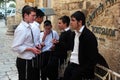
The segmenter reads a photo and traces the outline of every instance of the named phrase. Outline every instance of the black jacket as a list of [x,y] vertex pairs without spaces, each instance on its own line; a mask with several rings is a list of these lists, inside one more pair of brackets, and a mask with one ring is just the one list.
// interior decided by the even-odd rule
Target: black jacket
[[[78,55],[79,65],[78,74],[81,74],[83,77],[88,78],[93,78],[94,76],[94,72],[95,66],[97,62],[98,48],[97,49],[98,46],[96,38],[92,32],[88,29],[86,27],[82,30],[84,31],[82,32],[80,37],[79,38],[79,48],[78,52],[79,50]],[[74,46],[74,41],[75,33],[73,34],[72,45],[72,50]]]
[[72,44],[71,46],[72,39],[70,38],[72,38],[71,34],[72,36],[72,32],[73,31],[70,30],[62,32],[59,39],[59,43],[55,45],[55,50],[56,56],[58,56],[60,58],[66,59],[67,57],[67,51],[72,49]]

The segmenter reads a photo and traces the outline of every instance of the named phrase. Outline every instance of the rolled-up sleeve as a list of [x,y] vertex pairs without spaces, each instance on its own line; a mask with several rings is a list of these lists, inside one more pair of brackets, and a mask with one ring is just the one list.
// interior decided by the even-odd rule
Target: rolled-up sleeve
[[26,50],[27,46],[25,45],[23,45],[23,44],[25,40],[26,32],[25,34],[24,30],[16,30],[14,34],[14,38],[12,46],[12,50],[18,53],[22,53]]

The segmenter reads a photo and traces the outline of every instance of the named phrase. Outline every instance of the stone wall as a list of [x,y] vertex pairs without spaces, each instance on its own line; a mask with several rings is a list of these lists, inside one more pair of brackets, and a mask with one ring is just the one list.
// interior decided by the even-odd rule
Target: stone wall
[[16,9],[16,15],[14,16],[7,17],[7,26],[8,28],[6,34],[9,35],[13,35],[15,29],[17,25],[21,22],[22,18],[21,11],[24,5],[29,4],[27,5],[34,6],[36,4],[34,3],[25,3],[25,1],[23,0],[16,0],[16,6],[17,4]]
[[109,66],[112,70],[117,72],[120,73],[120,1],[116,0],[112,0],[115,2],[103,2],[100,4],[91,12],[89,13],[93,13],[92,14],[88,16],[87,24],[91,30],[92,31],[93,31],[96,36],[98,40],[99,46],[99,52],[103,55],[107,62]]
[[22,18],[21,15],[21,9],[25,4],[24,0],[16,0],[16,6],[17,4],[16,9],[16,15],[14,16],[7,17],[7,26],[8,28],[6,34],[9,35],[13,35],[14,31],[14,30],[17,24],[18,25],[19,24]]
[[83,4],[83,0],[61,0],[58,2],[57,0],[53,0],[53,5],[52,6],[55,11],[56,15],[52,17],[54,18],[52,19],[54,24],[53,23],[54,29],[55,29],[59,32],[57,25],[58,19],[59,18],[64,15],[66,15],[70,16],[73,12],[77,10],[81,10],[80,7],[81,7],[80,4]]
[[[15,16],[15,22],[16,24],[19,24],[22,19],[21,11],[24,6],[25,5],[35,6],[36,4],[35,3],[25,3],[25,0],[16,0],[16,4],[17,6],[16,6],[16,16]],[[38,5],[38,4],[37,4]]]

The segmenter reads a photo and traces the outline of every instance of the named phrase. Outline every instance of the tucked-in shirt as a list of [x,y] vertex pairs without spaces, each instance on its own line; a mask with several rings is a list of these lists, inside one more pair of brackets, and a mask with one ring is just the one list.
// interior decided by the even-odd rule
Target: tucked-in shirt
[[[57,32],[53,30],[52,29],[51,33],[49,33],[46,37],[44,41],[45,45],[42,49],[42,52],[46,51],[50,51],[50,49],[52,46],[53,45],[52,40],[54,39],[59,40],[59,36]],[[40,42],[42,42],[42,39],[44,35],[44,32],[41,32],[40,36],[41,38],[40,37]]]
[[34,40],[35,45],[36,47],[39,43],[40,45],[40,27],[39,29],[40,25],[38,22],[34,21],[34,22],[30,24],[32,29]]
[[70,62],[72,62],[78,64],[79,64],[78,57],[79,45],[79,38],[84,28],[84,26],[82,26],[79,31],[80,32],[75,31],[74,46],[72,54],[71,52]]
[[18,53],[18,57],[24,59],[31,59],[35,56],[34,53],[33,53],[30,51],[24,51],[28,48],[30,48],[34,47],[34,42],[33,44],[32,38],[30,26],[29,24],[23,21],[22,21],[15,30],[14,34],[14,38],[12,46],[13,51],[14,51]]

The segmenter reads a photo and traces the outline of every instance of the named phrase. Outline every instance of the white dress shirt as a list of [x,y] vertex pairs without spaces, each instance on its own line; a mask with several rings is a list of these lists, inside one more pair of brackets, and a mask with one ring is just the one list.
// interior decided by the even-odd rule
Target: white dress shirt
[[32,29],[34,40],[35,45],[38,46],[36,45],[40,44],[40,27],[39,29],[40,25],[38,22],[34,21],[34,22],[30,24]]
[[12,46],[13,51],[17,52],[19,54],[18,57],[24,59],[31,59],[36,55],[30,51],[24,51],[28,48],[30,48],[34,47],[34,42],[33,44],[32,38],[30,26],[29,24],[23,21],[22,21],[15,30],[14,34],[14,38]]
[[[52,29],[51,33],[50,33],[46,36],[45,41],[44,40],[45,45],[42,49],[42,52],[46,51],[50,51],[50,49],[52,46],[53,45],[52,40],[54,39],[59,40],[59,36],[57,32],[53,30]],[[42,42],[42,39],[44,35],[44,32],[41,32],[40,36],[41,38],[40,37],[40,42]],[[53,36],[52,37],[52,35],[53,35]]]
[[79,38],[84,28],[84,26],[82,26],[79,31],[80,32],[75,31],[74,46],[72,54],[71,52],[70,62],[72,62],[78,64],[79,64],[78,57],[79,45]]

